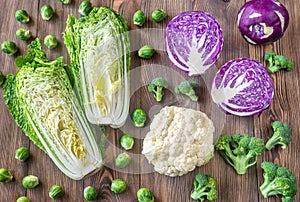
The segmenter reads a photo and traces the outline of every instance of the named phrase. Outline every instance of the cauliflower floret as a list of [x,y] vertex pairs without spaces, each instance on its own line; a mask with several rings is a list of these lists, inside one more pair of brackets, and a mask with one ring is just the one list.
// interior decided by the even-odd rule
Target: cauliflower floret
[[212,121],[204,113],[190,109],[172,106],[168,107],[164,107],[154,118],[150,126],[150,130],[147,134],[143,142],[143,148],[142,152],[150,163],[154,165],[154,170],[162,174],[170,176],[180,176],[194,170],[196,166],[201,166],[208,162],[213,156],[214,149],[213,140],[214,126]]

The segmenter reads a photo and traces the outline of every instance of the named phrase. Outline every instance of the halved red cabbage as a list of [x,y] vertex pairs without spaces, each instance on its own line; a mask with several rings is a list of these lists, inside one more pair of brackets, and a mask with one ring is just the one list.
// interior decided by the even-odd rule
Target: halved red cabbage
[[287,10],[279,1],[275,0],[251,0],[253,1],[246,2],[241,8],[238,13],[237,19],[237,23],[240,31],[242,35],[246,41],[252,44],[262,44],[270,42],[274,42],[283,36],[288,26],[289,22],[289,15]]
[[165,35],[165,44],[167,53],[172,63],[178,68],[189,73],[190,76],[204,73],[205,71],[215,63],[219,56],[221,52],[224,40],[221,28],[220,26],[213,16],[205,12],[199,11],[187,11],[189,12],[184,12],[174,17],[168,24],[166,28]]
[[267,71],[263,65],[257,61],[247,58],[237,58],[239,59],[232,60],[223,65],[216,74],[213,80],[212,84],[211,95],[213,100],[220,108],[229,113],[240,116],[249,116],[254,115],[259,113],[265,109],[269,106],[273,98],[274,92],[274,88],[272,79]]

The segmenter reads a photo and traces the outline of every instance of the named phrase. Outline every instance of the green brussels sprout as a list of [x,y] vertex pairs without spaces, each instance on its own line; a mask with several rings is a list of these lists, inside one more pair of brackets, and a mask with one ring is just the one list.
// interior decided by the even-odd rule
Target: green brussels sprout
[[47,35],[44,39],[44,45],[49,49],[53,49],[57,47],[58,43],[58,42],[55,36],[51,35]]
[[164,20],[165,19],[167,15],[165,11],[161,9],[155,9],[152,13],[151,18],[152,16],[152,20],[156,22],[160,22]]
[[132,136],[128,134],[124,134],[120,139],[120,143],[122,147],[126,150],[132,149],[133,146],[135,141],[133,137]]
[[135,126],[138,127],[144,127],[144,125],[146,121],[147,117],[145,111],[143,109],[137,108],[139,109],[135,109],[132,114],[132,120]]
[[131,157],[126,153],[122,153],[120,154],[119,154],[115,160],[115,166],[118,168],[124,168],[129,165],[130,161],[131,161]]
[[93,188],[95,187],[89,186],[85,188],[84,191],[84,198],[89,201],[96,200],[98,196],[98,192],[97,189]]
[[7,54],[11,56],[15,54],[18,50],[17,46],[16,45],[13,41],[4,41],[1,46],[2,51]]
[[71,0],[59,0],[61,3],[66,4],[70,4],[71,2]]
[[82,1],[79,7],[78,11],[81,15],[86,16],[90,13],[93,8],[92,5],[93,4],[89,1],[85,0],[83,1]]
[[1,168],[0,171],[0,182],[11,182],[13,177],[13,175],[5,168]]
[[29,176],[25,176],[22,180],[22,184],[24,188],[30,189],[34,188],[39,184],[39,180],[38,177],[37,177],[33,175],[27,175]]
[[4,84],[5,77],[1,71],[0,72],[0,86],[2,86],[3,82]]
[[52,18],[54,14],[54,10],[53,9],[50,5],[46,4],[47,5],[43,5],[40,10],[41,15],[43,20],[47,20],[47,21],[51,19]]
[[154,202],[154,196],[153,194],[149,189],[145,188],[140,188],[137,192],[137,197],[139,202]]
[[30,202],[30,201],[26,196],[22,196],[18,198],[16,202]]
[[147,59],[151,58],[155,52],[152,46],[148,45],[144,45],[146,46],[141,47],[138,52],[138,55],[140,58]]
[[127,187],[126,182],[120,179],[116,179],[112,181],[111,186],[111,191],[112,191],[116,194],[118,194],[123,193],[126,189]]
[[146,19],[145,15],[144,14],[141,10],[139,10],[135,12],[133,18],[133,23],[138,26],[141,26],[145,23]]
[[50,188],[49,193],[49,197],[53,199],[57,199],[63,196],[64,195],[64,191],[62,187],[58,185],[54,185]]
[[24,10],[17,10],[15,14],[16,21],[17,20],[20,22],[25,24],[29,22],[30,21],[30,17],[28,13]]
[[23,162],[27,160],[30,156],[30,152],[29,152],[28,148],[24,147],[21,147],[17,149],[15,153],[15,158]]
[[30,39],[32,35],[30,30],[23,28],[21,28],[16,31],[16,36],[21,40],[28,40]]

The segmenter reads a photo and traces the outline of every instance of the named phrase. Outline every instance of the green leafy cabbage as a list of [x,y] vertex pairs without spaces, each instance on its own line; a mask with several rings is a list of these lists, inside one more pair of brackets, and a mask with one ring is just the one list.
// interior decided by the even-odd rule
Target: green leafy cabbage
[[128,115],[130,94],[129,80],[130,56],[128,30],[127,24],[121,16],[111,8],[105,7],[95,8],[92,10],[88,16],[77,19],[71,15],[68,18],[64,35],[64,40],[70,56],[72,69],[70,71],[83,108],[89,121],[94,124],[106,124],[115,127],[119,127],[123,125]]
[[75,96],[65,68],[67,67],[63,62],[63,58],[61,57],[53,61],[49,61],[42,50],[40,41],[38,38],[29,45],[29,50],[25,57],[18,57],[16,61],[16,65],[21,68],[15,76],[9,76],[9,80],[5,81],[4,93],[7,106],[18,124],[30,139],[48,154],[61,171],[71,178],[78,180],[89,174],[98,170],[102,164],[101,153],[94,136],[94,132],[91,128]]

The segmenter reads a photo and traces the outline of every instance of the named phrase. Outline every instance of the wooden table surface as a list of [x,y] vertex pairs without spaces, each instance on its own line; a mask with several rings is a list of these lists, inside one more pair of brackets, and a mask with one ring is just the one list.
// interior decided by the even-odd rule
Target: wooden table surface
[[[70,179],[60,172],[47,155],[37,148],[22,132],[17,126],[10,115],[4,103],[1,88],[0,92],[0,167],[6,167],[14,174],[14,180],[9,183],[0,183],[0,202],[14,202],[20,195],[26,195],[33,202],[51,201],[48,195],[49,188],[54,184],[59,184],[65,189],[66,195],[57,201],[66,201],[73,202],[84,201],[83,194],[84,187],[91,185],[100,191],[98,201],[126,202],[137,201],[136,192],[140,187],[148,187],[155,194],[155,201],[166,202],[184,202],[193,201],[189,197],[195,175],[199,172],[210,174],[218,180],[219,202],[240,202],[281,201],[276,196],[264,200],[258,188],[263,180],[260,165],[261,161],[271,161],[282,164],[290,169],[299,181],[300,145],[299,135],[300,115],[299,111],[300,95],[299,87],[300,41],[300,24],[299,1],[293,0],[281,0],[290,12],[290,24],[283,38],[275,43],[263,46],[255,46],[247,44],[239,33],[235,19],[238,10],[245,1],[231,1],[226,3],[220,0],[91,0],[93,6],[109,6],[119,11],[128,23],[130,28],[132,56],[131,61],[131,83],[137,88],[132,90],[130,113],[135,108],[140,107],[145,109],[150,119],[157,110],[166,105],[188,106],[205,112],[215,121],[217,130],[215,137],[223,133],[246,133],[266,139],[272,134],[271,122],[275,120],[285,121],[290,125],[293,131],[292,142],[288,149],[274,149],[270,151],[265,151],[258,159],[258,164],[250,168],[245,175],[237,175],[233,169],[226,164],[219,154],[215,151],[215,157],[207,164],[184,176],[172,178],[153,172],[145,160],[141,155],[142,139],[149,127],[150,121],[144,129],[132,129],[128,123],[122,128],[117,130],[107,127],[107,157],[103,169],[96,174],[83,180],[75,181]],[[162,32],[170,19],[181,12],[190,10],[200,10],[209,12],[218,20],[223,30],[225,41],[222,53],[216,64],[217,68],[231,59],[242,57],[248,57],[263,62],[263,56],[266,51],[271,50],[284,55],[294,62],[296,68],[291,72],[281,71],[272,76],[275,87],[275,95],[270,107],[258,116],[248,117],[240,117],[219,113],[218,109],[212,105],[205,79],[199,76],[191,78],[174,68],[168,59],[163,47]],[[81,1],[75,0],[69,5],[63,5],[57,0],[13,0],[7,1],[1,0],[0,25],[0,42],[7,40],[14,40],[21,51],[15,56],[8,56],[0,51],[0,69],[4,74],[15,73],[17,69],[14,65],[14,60],[17,55],[23,55],[29,42],[20,41],[15,35],[16,30],[21,27],[29,28],[35,37],[43,38],[48,34],[56,35],[60,43],[59,47],[51,51],[44,48],[48,57],[52,59],[63,55],[67,64],[69,60],[61,34],[64,30],[67,17],[70,13],[80,18],[77,9]],[[198,103],[192,103],[185,99],[177,96],[170,90],[166,92],[166,98],[161,104],[157,105],[152,96],[148,94],[144,84],[158,74],[171,77],[170,82],[177,83],[182,79],[197,81],[200,87],[196,91],[200,98]],[[137,141],[130,153],[136,155],[136,163],[128,169],[116,171],[113,167],[113,159],[120,150],[119,139],[122,134],[131,130]],[[147,43],[153,45],[158,50],[152,60],[140,60],[137,56],[137,48]],[[113,194],[110,190],[111,179],[122,178],[128,183],[128,188],[125,193],[118,195]],[[39,176],[40,184],[37,188],[28,190],[24,189],[21,184],[22,177],[29,174]],[[134,12],[139,9],[143,10],[148,18],[143,28],[140,29],[133,25],[132,17]],[[41,20],[39,8],[46,3],[50,4],[54,9],[56,14],[49,22]],[[16,148],[22,146],[29,147],[31,154],[30,159],[24,163],[20,162],[14,158]],[[168,18],[161,23],[154,23],[149,17],[155,8],[161,8],[167,10]],[[30,15],[32,20],[29,24],[23,25],[15,20],[14,14],[17,9],[25,9]],[[295,201],[300,201],[299,193]]]

